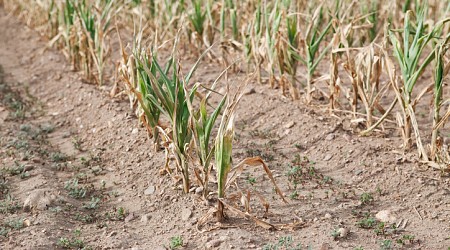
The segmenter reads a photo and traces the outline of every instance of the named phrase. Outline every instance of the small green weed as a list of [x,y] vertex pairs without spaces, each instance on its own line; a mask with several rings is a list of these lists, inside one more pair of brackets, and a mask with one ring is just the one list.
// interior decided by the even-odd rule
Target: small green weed
[[22,218],[15,218],[17,219],[12,219],[5,222],[4,225],[8,227],[13,229],[18,230],[22,229],[24,227],[23,220]]
[[97,209],[99,205],[100,199],[101,198],[93,197],[92,197],[90,202],[86,204],[83,205],[83,208],[93,210],[93,209]]
[[369,229],[374,227],[376,224],[377,223],[375,219],[371,217],[367,218],[361,220],[357,222],[357,226],[361,228]]
[[112,221],[121,221],[125,219],[127,215],[127,213],[123,207],[118,207],[120,208],[114,208],[113,211],[107,212],[105,214],[105,218]]
[[175,236],[170,238],[169,248],[171,249],[175,249],[183,246],[183,240],[181,236]]
[[246,178],[247,183],[253,186],[256,182],[256,178],[250,175],[249,174]]
[[54,162],[63,162],[67,161],[68,157],[64,154],[60,152],[54,152],[50,154],[51,161]]
[[8,228],[4,227],[0,227],[0,236],[7,237],[8,234],[11,230]]
[[64,188],[68,191],[70,196],[77,199],[83,198],[86,196],[87,192],[87,191],[84,187],[80,187],[78,183],[78,181],[77,177],[66,182]]
[[68,249],[84,249],[82,250],[93,249],[90,247],[88,247],[80,237],[81,235],[81,231],[78,229],[74,231],[73,236],[69,238],[63,237],[62,237],[57,241],[57,245],[63,248]]
[[363,193],[362,195],[361,193],[360,200],[363,205],[366,205],[373,202],[373,197],[371,193]]
[[289,196],[291,200],[292,199],[293,200],[298,199],[299,195],[297,191],[298,190],[294,190]]
[[382,241],[381,240],[380,246],[382,250],[385,250],[392,249],[392,240],[387,239]]
[[4,200],[0,201],[0,213],[4,214],[7,213],[13,213],[17,210],[21,209],[22,207],[14,198],[12,195],[8,194]]
[[289,235],[289,236],[280,237],[277,243],[271,243],[264,245],[262,249],[265,250],[279,250],[283,249],[290,250],[299,250],[303,249],[301,243],[295,244],[293,239],[292,236]]
[[91,214],[83,215],[79,213],[77,213],[75,217],[75,218],[77,221],[81,221],[85,223],[93,223],[95,220],[94,216],[90,215]]

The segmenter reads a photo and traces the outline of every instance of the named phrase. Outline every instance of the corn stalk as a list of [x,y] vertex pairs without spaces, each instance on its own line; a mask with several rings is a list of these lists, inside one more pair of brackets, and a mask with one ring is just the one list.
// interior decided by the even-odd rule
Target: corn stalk
[[445,64],[444,58],[446,53],[448,49],[448,44],[439,44],[435,51],[436,61],[434,69],[434,88],[433,111],[434,111],[433,118],[433,123],[431,143],[431,151],[430,156],[432,160],[439,160],[438,152],[442,146],[442,139],[438,139],[440,134],[439,135],[439,130],[442,125],[445,121],[445,114],[443,118],[440,115],[440,111],[443,104],[443,94],[444,78],[448,73],[450,69],[450,64]]
[[[412,93],[416,83],[426,67],[432,62],[435,57],[435,53],[434,49],[426,55],[424,60],[420,63],[420,59],[424,50],[431,40],[435,38],[437,34],[445,23],[450,19],[445,19],[432,28],[430,32],[426,34],[426,28],[425,24],[427,7],[423,5],[417,14],[415,23],[410,19],[414,16],[412,11],[407,11],[405,16],[403,34],[403,43],[396,37],[392,30],[389,30],[389,37],[394,49],[394,55],[399,63],[403,78],[403,84],[401,93],[397,93],[397,97],[402,106],[403,116],[403,124],[402,129],[404,137],[404,146],[406,149],[411,147],[411,131],[413,127],[416,137],[416,141],[420,157],[428,161],[427,155],[422,145],[415,115],[415,106],[422,95],[418,95],[416,99],[412,101]],[[450,34],[444,40],[445,44],[450,38]]]

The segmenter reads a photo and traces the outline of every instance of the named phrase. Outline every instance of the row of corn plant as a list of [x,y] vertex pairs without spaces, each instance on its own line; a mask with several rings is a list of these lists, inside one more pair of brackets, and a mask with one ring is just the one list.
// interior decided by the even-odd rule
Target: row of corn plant
[[88,81],[95,82],[100,85],[104,83],[105,70],[108,64],[107,61],[110,56],[110,50],[109,39],[110,33],[113,29],[111,22],[115,14],[121,10],[113,0],[103,1],[98,0],[91,2],[84,0],[67,0],[63,2],[56,2],[52,0],[49,3],[47,20],[49,31],[50,45],[57,44],[58,47],[63,48],[64,53],[73,66],[75,70],[83,70],[84,74]]
[[[307,103],[313,103],[313,92],[317,91],[329,100],[331,110],[343,109],[355,117],[363,115],[366,129],[364,135],[386,122],[393,122],[391,112],[397,107],[402,115],[397,119],[403,135],[405,149],[412,147],[412,132],[422,159],[427,160],[428,155],[420,137],[425,135],[420,129],[416,116],[416,106],[433,88],[418,89],[417,83],[429,65],[435,66],[434,108],[434,125],[431,137],[430,156],[434,160],[439,143],[439,131],[449,116],[435,110],[448,102],[442,100],[445,70],[437,70],[444,65],[446,48],[449,39],[447,22],[450,5],[444,1],[430,2],[430,8],[425,7],[426,1],[408,1],[404,3],[381,0],[351,1],[336,1],[333,5],[323,1],[312,2],[283,0],[271,1],[254,0],[242,1],[225,0],[221,1],[177,1],[173,0],[157,1],[131,1],[69,0],[62,2],[51,0],[37,2],[25,0],[16,1],[2,0],[2,5],[28,16],[27,20],[36,20],[36,26],[46,23],[49,38],[56,37],[51,41],[64,48],[66,55],[77,69],[83,69],[88,79],[100,83],[104,82],[104,73],[109,55],[108,41],[113,15],[122,20],[133,20],[122,17],[138,15],[149,27],[158,41],[172,39],[183,29],[182,37],[178,38],[179,43],[194,44],[194,50],[198,52],[214,44],[216,30],[220,32],[223,51],[222,59],[243,51],[247,64],[248,73],[257,72],[259,83],[266,75],[271,86],[289,90],[292,99],[299,99],[301,87],[296,84],[302,82]],[[174,82],[182,82],[186,80],[179,71],[174,77],[173,72],[181,70],[177,62],[169,60],[171,66],[161,69],[166,75],[172,72],[172,77],[163,77],[157,66],[156,55],[149,51],[143,51],[136,46],[133,53],[127,57],[129,84],[126,85],[141,118],[153,135],[157,134],[160,119],[153,114],[157,112],[171,122],[171,133],[180,134],[181,138],[170,137],[174,142],[176,154],[187,155],[191,141],[202,131],[186,129],[187,124],[175,126],[176,121],[188,116],[207,132],[205,121],[215,116],[188,107],[206,106],[207,100],[202,104],[187,105],[193,100],[179,96],[195,94],[196,90],[190,87],[182,90],[172,83],[173,91],[168,91],[167,83],[155,91],[150,74],[162,84],[166,78]],[[328,55],[330,61],[330,76],[316,77],[319,66]],[[201,164],[209,165],[208,157],[212,149],[207,150],[204,139],[197,142],[202,145],[204,153],[199,152]],[[169,107],[163,96],[177,97],[171,103],[185,103],[180,110],[167,111]],[[398,81],[394,66],[388,57],[392,50],[399,66],[402,84],[398,86]],[[319,79],[329,79],[328,94],[319,87]],[[46,11],[49,15],[36,18],[31,6]],[[185,176],[188,167],[183,166],[183,158],[179,157],[178,166]],[[389,99],[390,106],[386,108],[381,106],[382,99]],[[340,69],[344,70],[349,78],[341,78]],[[299,73],[301,65],[307,70],[305,74]],[[387,29],[381,30],[382,25],[390,23]],[[237,48],[230,52],[225,45]],[[342,95],[350,104],[341,102]],[[298,76],[304,76],[305,80],[298,80]],[[376,117],[377,111],[382,118]],[[441,77],[435,72],[442,72]],[[127,4],[127,8],[119,8]],[[207,52],[214,54],[212,49]]]

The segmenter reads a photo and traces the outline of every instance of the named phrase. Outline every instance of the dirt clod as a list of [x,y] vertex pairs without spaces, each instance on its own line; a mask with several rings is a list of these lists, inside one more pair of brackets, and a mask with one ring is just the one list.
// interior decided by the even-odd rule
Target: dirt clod
[[192,215],[192,211],[190,209],[186,208],[184,208],[181,212],[181,218],[183,221],[187,221],[191,216]]
[[156,190],[155,186],[149,186],[144,192],[145,195],[150,195],[154,194]]
[[376,218],[382,222],[389,223],[395,223],[397,219],[395,218],[397,217],[393,216],[390,210],[380,210],[375,216]]

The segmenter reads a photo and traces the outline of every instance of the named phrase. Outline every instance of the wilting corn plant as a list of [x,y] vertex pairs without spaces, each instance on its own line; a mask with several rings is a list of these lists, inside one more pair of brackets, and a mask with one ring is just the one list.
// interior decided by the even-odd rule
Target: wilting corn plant
[[[232,165],[232,148],[234,133],[234,118],[236,109],[239,102],[242,97],[242,91],[238,89],[238,93],[230,100],[229,99],[223,114],[215,142],[215,161],[217,170],[218,192],[218,204],[216,214],[217,221],[224,221],[224,214],[226,191],[242,172],[245,166],[254,166],[252,167],[262,166],[265,172],[271,180],[278,195],[286,202],[282,193],[276,184],[276,183],[270,170],[260,157],[248,158],[245,159],[239,163],[234,167]],[[228,207],[234,211],[240,211],[231,207],[230,207]]]
[[[80,66],[80,58],[78,40],[79,40],[78,35],[77,29],[75,26],[76,21],[75,6],[73,0],[68,0],[64,2],[62,7],[63,11],[63,21],[60,29],[64,30],[60,33],[64,40],[65,49],[63,52],[68,59],[76,70],[78,70]],[[59,39],[56,36],[55,39]]]
[[237,3],[236,3],[232,0],[222,0],[221,6],[220,21],[220,26],[221,40],[223,41],[226,35],[227,13],[229,17],[229,22],[231,26],[232,36],[233,40],[238,41],[239,39],[239,29],[237,15]]
[[[362,12],[365,17],[367,17],[363,19],[372,26],[368,29],[368,34],[369,42],[373,42],[376,37],[377,37],[379,24],[379,15],[378,11],[380,2],[376,0],[366,0],[361,6]],[[363,43],[366,41],[362,40],[361,42]]]
[[310,19],[303,39],[304,41],[304,49],[306,56],[299,61],[306,63],[307,71],[306,88],[306,99],[307,103],[310,103],[312,98],[311,95],[312,93],[313,75],[318,65],[327,53],[331,45],[327,45],[319,51],[321,45],[329,31],[332,26],[332,20],[325,21],[323,17],[323,7],[321,3],[316,9]]
[[186,88],[190,78],[197,65],[196,64],[185,79],[181,76],[181,70],[173,55],[169,59],[166,68],[172,68],[172,76],[169,75],[167,70],[163,70],[157,60],[156,56],[153,56],[152,62],[155,66],[156,70],[156,75],[144,64],[144,68],[150,80],[155,96],[149,96],[151,101],[171,123],[173,146],[174,144],[173,152],[176,159],[177,167],[182,171],[183,187],[185,193],[189,192],[190,183],[189,181],[188,150],[192,135],[189,125],[189,120],[190,114],[186,98],[190,98],[191,103],[197,88],[193,88],[188,92]]
[[[175,50],[178,40],[176,40],[174,48],[165,68],[161,67],[155,55],[152,56],[152,63],[157,71],[151,70],[148,66],[144,64],[144,69],[150,80],[151,85],[154,92],[154,96],[150,95],[148,97],[150,100],[171,123],[173,146],[172,150],[176,159],[177,167],[182,173],[183,185],[183,189],[185,193],[189,192],[190,183],[189,178],[189,170],[188,161],[190,152],[189,148],[193,133],[190,125],[191,113],[189,106],[193,101],[198,85],[194,85],[190,90],[187,89],[191,78],[196,70],[199,63],[208,50],[204,52],[193,66],[185,77],[181,74],[181,67],[175,57]],[[172,74],[170,77],[170,68]]]
[[[104,1],[97,1],[95,6],[88,6],[84,0],[80,1],[75,10],[81,22],[87,45],[81,40],[81,46],[79,47],[86,49],[83,51],[84,59],[85,71],[88,78],[94,78],[100,86],[104,81],[104,75],[105,61],[109,55],[110,49],[107,39],[110,31],[110,23],[112,18],[115,13],[114,6],[115,1],[110,0]],[[97,71],[94,75],[90,69],[93,64]]]
[[48,15],[47,17],[48,27],[48,34],[47,34],[49,38],[52,38],[58,35],[60,12],[60,10],[54,0],[51,0],[48,7],[47,11]]
[[[279,39],[276,46],[277,50],[278,63],[281,77],[280,82],[283,92],[286,84],[289,85],[289,90],[291,97],[295,100],[299,100],[299,93],[297,85],[297,81],[296,76],[298,63],[301,59],[299,55],[299,28],[297,14],[292,15],[287,14],[285,18],[286,22],[286,35],[287,39]],[[285,1],[285,9],[289,11],[290,1]],[[285,73],[291,76],[288,79],[285,75]]]
[[[439,130],[443,125],[450,115],[450,106],[446,114],[442,118],[440,115],[440,111],[444,104],[443,99],[443,94],[444,78],[448,73],[450,69],[450,63],[445,64],[445,54],[448,49],[448,44],[444,44],[440,43],[442,44],[437,45],[436,54],[436,61],[434,69],[434,88],[433,111],[434,111],[433,118],[433,123],[431,143],[431,152],[430,156],[432,160],[435,160],[441,163],[443,159],[440,159],[440,155],[438,153],[441,149],[443,141],[442,138],[439,138]],[[450,99],[446,101],[450,103]],[[449,162],[445,162],[448,164]]]
[[208,0],[206,6],[207,20],[205,29],[206,33],[203,38],[204,43],[207,47],[211,46],[214,42],[216,31],[216,26],[218,23],[217,19],[218,19],[217,15],[218,15],[217,11],[218,10],[213,7],[214,1],[212,0]]
[[207,14],[207,10],[203,11],[202,8],[202,0],[194,0],[192,1],[193,7],[193,13],[189,14],[189,19],[193,29],[192,35],[194,38],[194,42],[196,43],[197,51],[198,51],[202,48],[204,31],[204,25],[206,20]]
[[[155,145],[156,147],[158,144],[158,131],[160,111],[157,106],[156,107],[149,97],[157,98],[153,89],[150,78],[146,70],[147,68],[154,75],[156,75],[156,68],[152,61],[152,56],[150,52],[141,47],[142,32],[141,32],[134,38],[132,52],[131,56],[126,53],[121,41],[120,42],[122,54],[122,59],[119,71],[124,82],[129,95],[131,108],[135,109],[137,117],[141,120],[148,131],[153,137]],[[169,68],[166,68],[164,74],[168,73]]]
[[[184,16],[186,9],[186,5],[185,0],[165,0],[161,1],[149,0],[148,3],[147,8],[143,8],[148,11],[146,15],[148,21],[147,24],[154,30],[158,31],[159,36],[158,37],[159,41],[163,41],[171,39],[175,37],[178,33],[180,26],[183,15]],[[188,34],[186,39],[190,39],[190,34]],[[185,29],[185,31],[190,31],[190,29]]]
[[257,4],[251,28],[250,35],[250,40],[251,56],[255,64],[257,75],[257,79],[258,83],[261,83],[261,66],[264,60],[264,43],[262,40],[264,28],[264,20],[266,20],[262,18],[262,11],[261,0],[259,0]]
[[380,78],[382,71],[382,53],[379,52],[379,48],[374,44],[371,44],[360,51],[356,57],[356,68],[357,82],[356,80],[358,97],[361,99],[366,111],[366,125],[368,129],[373,123],[373,114],[375,107],[382,113],[386,112],[380,106],[379,102],[385,93],[389,84],[385,84],[380,88]]
[[[269,82],[271,87],[275,87],[275,66],[277,58],[276,51],[276,46],[277,40],[279,36],[278,33],[282,16],[281,8],[278,0],[276,0],[273,5],[269,5],[265,0],[264,5],[264,17],[265,35],[264,39],[266,42],[265,54],[267,62],[267,71],[269,74]],[[271,12],[268,11],[270,6],[272,8]]]
[[[186,98],[188,105],[191,117],[192,127],[197,154],[199,158],[202,171],[203,178],[198,178],[203,186],[203,194],[205,198],[209,194],[208,186],[209,178],[211,167],[211,161],[214,153],[214,149],[215,145],[210,146],[210,140],[211,134],[217,118],[219,116],[223,106],[225,103],[227,96],[226,94],[215,108],[211,114],[208,114],[207,106],[210,92],[203,97],[199,105],[198,109],[195,109],[189,99],[190,98]],[[213,83],[213,88],[215,85]],[[220,77],[216,81],[217,81]]]
[[[416,15],[416,20],[415,24],[411,19],[413,16],[413,11],[407,11],[404,20],[404,27],[402,33],[403,45],[395,35],[391,29],[389,32],[389,37],[394,49],[394,54],[400,66],[403,84],[401,93],[397,93],[397,97],[402,106],[403,115],[402,128],[404,139],[404,147],[408,149],[411,145],[411,126],[413,127],[416,137],[416,141],[420,156],[425,160],[429,159],[422,145],[415,115],[415,106],[422,95],[418,95],[414,101],[412,98],[412,93],[416,83],[426,67],[432,62],[435,56],[434,50],[425,55],[425,59],[420,63],[420,59],[426,47],[441,29],[444,24],[450,20],[446,19],[432,27],[430,33],[426,33],[426,27],[425,23],[427,10],[426,6],[423,6]],[[444,43],[450,39],[450,34],[444,39]]]

